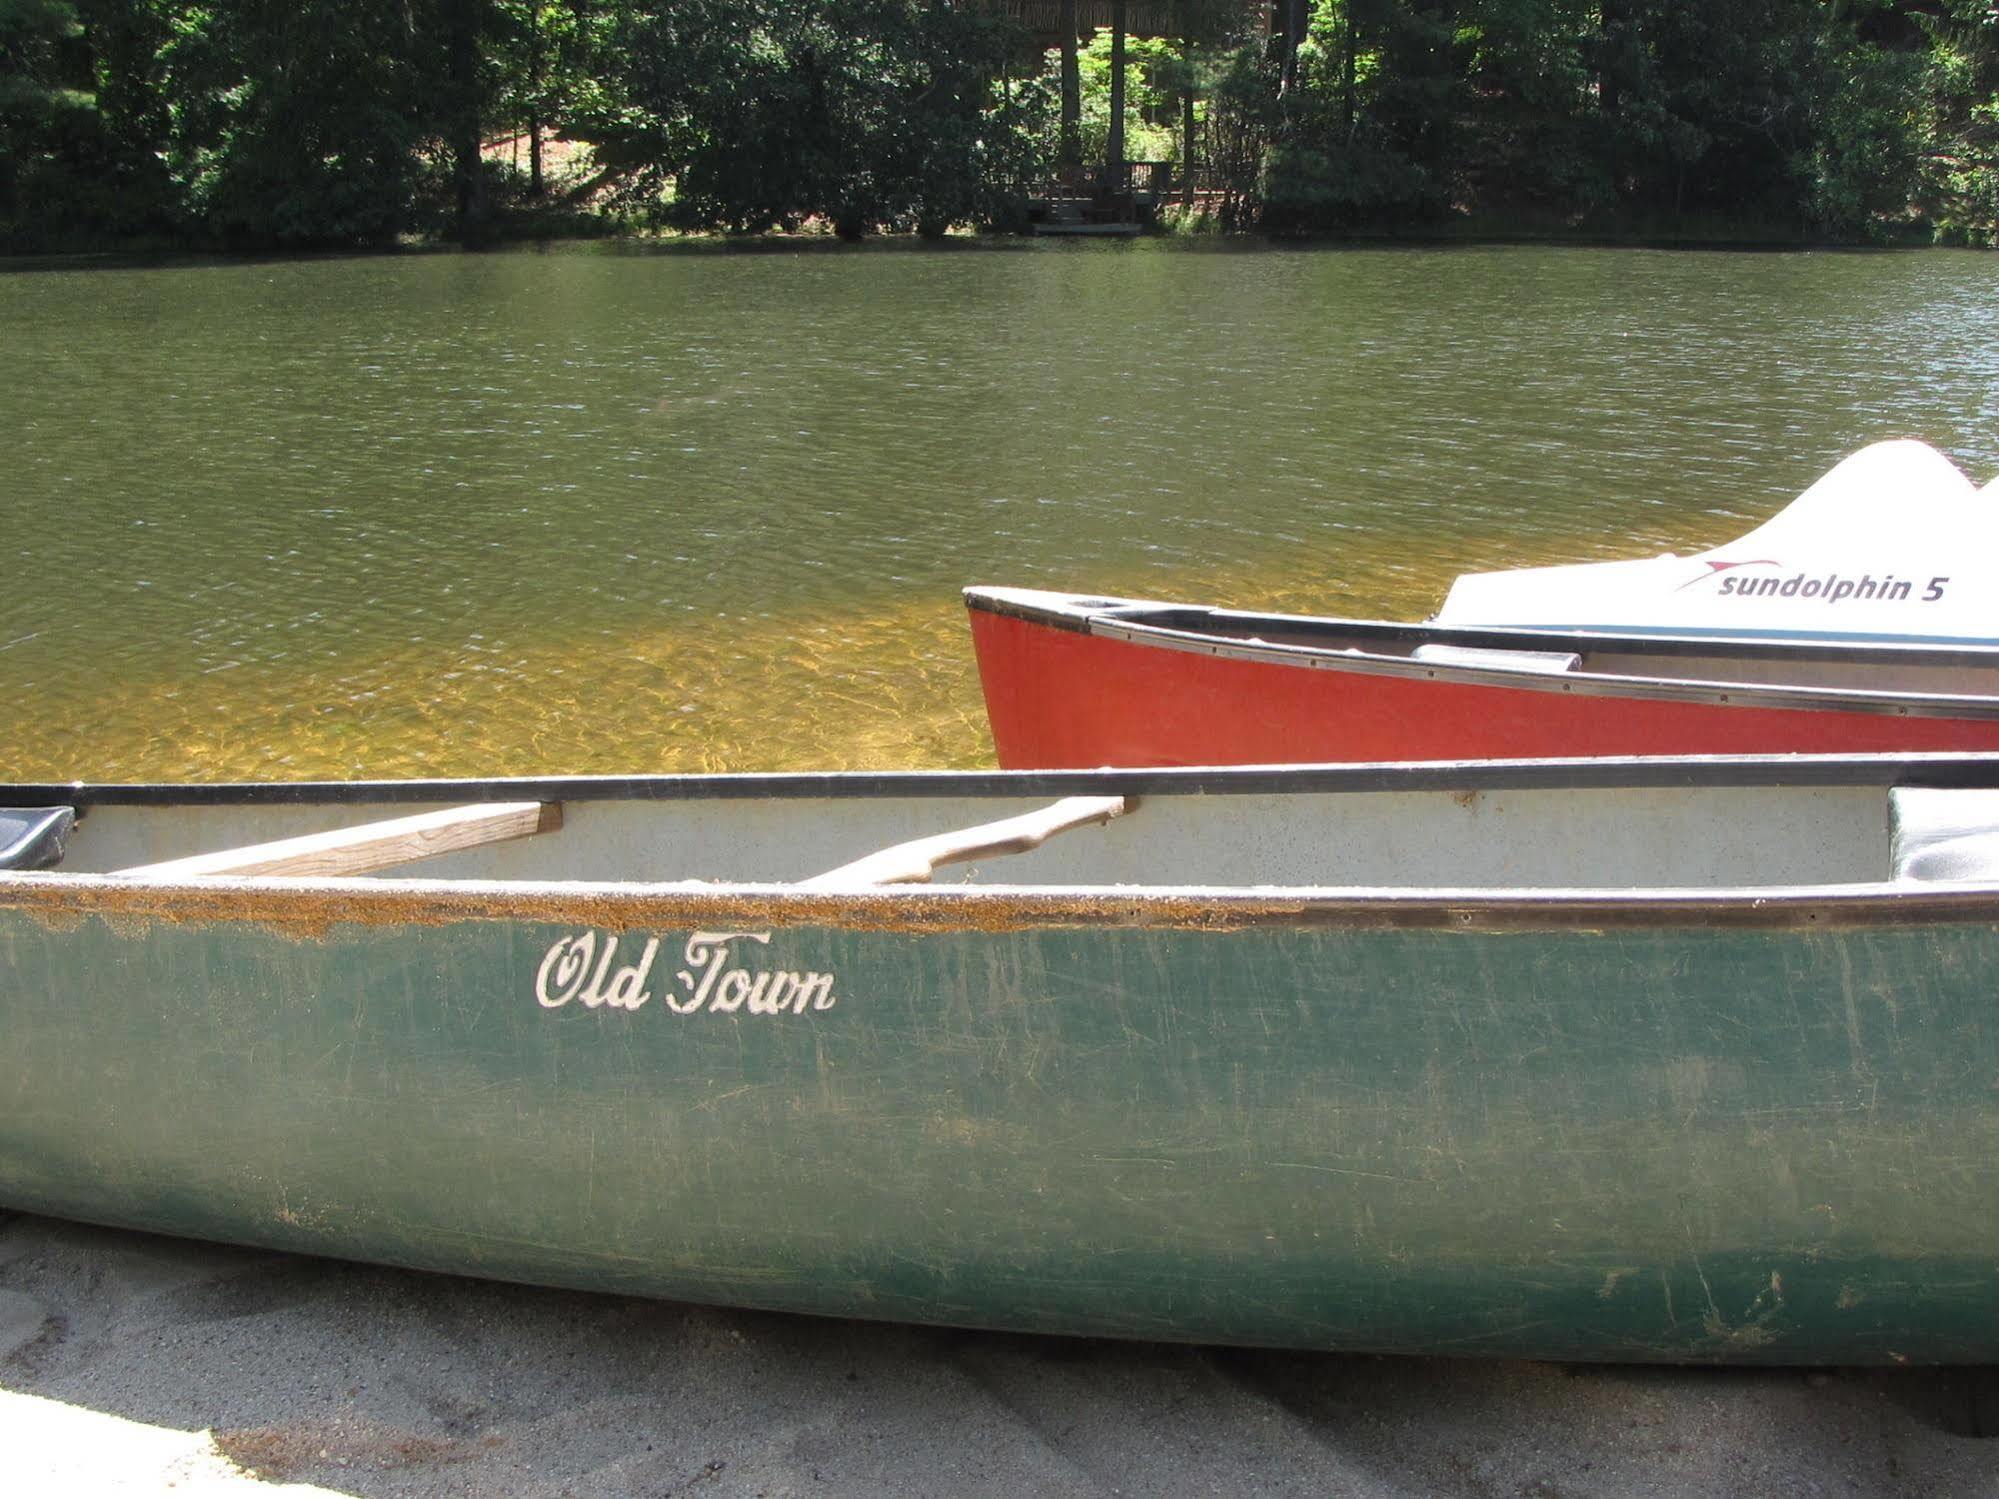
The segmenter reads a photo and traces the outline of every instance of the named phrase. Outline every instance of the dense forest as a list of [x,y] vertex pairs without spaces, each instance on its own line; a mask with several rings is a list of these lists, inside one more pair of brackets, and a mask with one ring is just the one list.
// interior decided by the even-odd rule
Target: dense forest
[[[0,248],[17,251],[129,246],[272,248],[635,230],[868,232],[1016,226],[1036,185],[1132,159],[1167,162],[1181,222],[1277,234],[1494,233],[1993,244],[1999,235],[1999,0],[1110,0],[1111,25],[1064,47],[1012,0],[0,0]],[[1076,0],[1048,0],[1060,35],[1081,32]]]

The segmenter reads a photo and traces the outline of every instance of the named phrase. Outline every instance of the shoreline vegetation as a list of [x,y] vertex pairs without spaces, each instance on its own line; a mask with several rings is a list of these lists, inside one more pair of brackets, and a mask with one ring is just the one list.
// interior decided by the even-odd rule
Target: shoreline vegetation
[[213,0],[0,0],[0,255],[295,253],[605,238],[702,246],[1020,233],[1055,198],[1182,237],[1372,244],[1530,243],[1735,248],[1999,244],[1999,6],[1985,0],[999,0]]
[[[742,256],[785,254],[869,255],[907,253],[1009,253],[1058,244],[1015,230],[957,228],[929,237],[908,229],[882,229],[858,238],[843,238],[828,225],[812,222],[793,229],[778,228],[751,234],[714,230],[663,230],[615,225],[578,230],[502,224],[468,247],[452,235],[406,236],[387,242],[220,246],[164,239],[0,247],[0,273],[94,269],[146,269],[185,266],[432,256],[440,254],[526,252],[597,247],[636,254]],[[1746,227],[1693,228],[1682,232],[1574,230],[1484,225],[1270,234],[1250,229],[1228,230],[1209,222],[1186,224],[1167,222],[1146,227],[1136,239],[1152,246],[1218,254],[1406,250],[1444,251],[1519,248],[1742,254],[1798,254],[1893,255],[1990,249],[1917,232],[1857,241]],[[1127,247],[1134,241],[1122,238],[1108,243]]]

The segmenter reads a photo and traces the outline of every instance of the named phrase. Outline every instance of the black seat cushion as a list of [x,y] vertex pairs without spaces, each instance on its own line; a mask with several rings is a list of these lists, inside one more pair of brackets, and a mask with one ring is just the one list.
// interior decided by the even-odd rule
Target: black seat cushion
[[31,870],[52,867],[63,858],[66,838],[75,821],[74,809],[67,806],[42,808],[0,808],[0,870]]

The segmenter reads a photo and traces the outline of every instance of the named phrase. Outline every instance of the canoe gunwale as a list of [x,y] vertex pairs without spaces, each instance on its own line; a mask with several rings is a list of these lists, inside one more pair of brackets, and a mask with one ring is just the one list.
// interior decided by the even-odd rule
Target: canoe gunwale
[[87,917],[200,925],[239,923],[317,933],[335,924],[388,927],[479,921],[599,927],[616,930],[771,926],[916,933],[993,933],[1042,928],[1159,929],[1222,932],[1269,927],[1497,931],[1591,931],[1634,928],[1841,929],[1950,923],[1999,924],[1999,882],[1935,887],[1896,882],[1731,888],[1498,890],[1415,887],[977,886],[816,891],[789,884],[727,884],[203,876],[161,882],[117,875],[0,873],[0,907],[60,925]]
[[1999,721],[1999,696],[1647,676],[1599,671],[1552,672],[1493,663],[1452,664],[1362,650],[1246,640],[1198,628],[1208,620],[1267,627],[1294,635],[1323,630],[1330,638],[1360,636],[1401,644],[1435,643],[1491,650],[1582,651],[1624,649],[1655,655],[1712,655],[1721,650],[1749,659],[1806,662],[1842,660],[1871,666],[1999,666],[1999,648],[1973,646],[1938,648],[1897,643],[1863,646],[1709,637],[1636,637],[1580,632],[1486,630],[1327,617],[1270,615],[1186,605],[1050,595],[1047,601],[974,589],[965,592],[967,608],[1047,628],[1223,661],[1551,694],[1689,703],[1714,706],[1831,711],[1896,717]]
[[1204,622],[1226,622],[1235,626],[1280,628],[1296,634],[1324,633],[1328,638],[1360,634],[1398,643],[1439,643],[1489,649],[1558,650],[1625,650],[1659,656],[1711,656],[1718,650],[1762,661],[1859,661],[1869,665],[1999,666],[1999,645],[1942,637],[1932,640],[1888,639],[1863,635],[1699,632],[1650,627],[1485,626],[1444,622],[1407,622],[1329,615],[1294,615],[1181,603],[981,585],[962,590],[968,610],[1088,635],[1137,626],[1199,635]]
[[1622,790],[1736,786],[1748,788],[1905,786],[1941,789],[1999,788],[1999,752],[1909,751],[1900,752],[1577,757],[1040,770],[835,772],[444,778],[379,781],[52,783],[0,785],[0,804],[12,807],[73,806],[82,817],[93,807],[401,804],[494,801],[680,801],[780,799],[947,798],[965,799],[1054,798],[1073,795],[1198,796],[1537,789]]
[[1824,710],[1906,717],[1943,717],[1957,719],[1999,719],[1999,697],[1798,686],[1781,687],[1707,679],[1674,679],[1595,672],[1564,674],[1491,665],[1454,665],[1358,652],[1333,655],[1310,647],[1271,644],[1251,645],[1149,625],[1109,621],[1091,629],[1091,636],[1227,660],[1345,673],[1425,680],[1555,694],[1674,701],[1715,705]]
[[[1229,661],[1274,665],[1346,674],[1383,676],[1585,697],[1659,700],[1727,706],[1824,710],[1903,717],[1939,717],[1957,719],[1999,719],[1999,697],[1733,682],[1714,679],[1678,679],[1594,672],[1558,673],[1493,665],[1455,665],[1355,651],[1336,654],[1313,647],[1239,642],[1217,636],[1119,620],[1095,621],[1088,633],[1093,637]],[[1554,637],[1546,644],[1554,646],[1567,637]]]

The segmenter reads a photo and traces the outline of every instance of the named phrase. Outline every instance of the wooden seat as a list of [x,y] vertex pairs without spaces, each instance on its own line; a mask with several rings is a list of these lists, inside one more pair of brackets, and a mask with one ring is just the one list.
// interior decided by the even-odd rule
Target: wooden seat
[[279,875],[336,877],[363,874],[456,851],[559,829],[562,819],[559,803],[512,802],[475,804],[117,870],[123,876],[162,880],[221,875]]
[[801,882],[800,889],[823,889],[930,881],[939,865],[1027,851],[1041,845],[1049,836],[1078,827],[1107,822],[1130,811],[1136,799],[1117,796],[1085,796],[1066,798],[1037,811],[895,845]]

